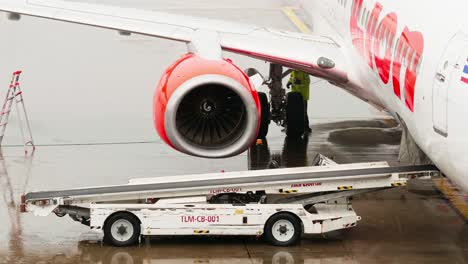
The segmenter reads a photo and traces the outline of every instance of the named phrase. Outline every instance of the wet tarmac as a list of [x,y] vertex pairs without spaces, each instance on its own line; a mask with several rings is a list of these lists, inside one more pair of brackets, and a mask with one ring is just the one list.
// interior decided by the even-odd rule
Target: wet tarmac
[[[230,237],[165,237],[142,241],[139,247],[120,249],[101,244],[99,235],[65,217],[35,217],[29,214],[19,214],[17,210],[17,197],[26,190],[43,189],[124,183],[129,178],[164,174],[173,175],[187,173],[225,170],[258,169],[272,166],[287,167],[311,165],[316,152],[320,152],[334,158],[338,163],[366,161],[396,160],[398,148],[392,141],[376,145],[372,143],[348,144],[330,142],[329,136],[338,131],[346,136],[347,127],[351,125],[369,126],[370,131],[387,130],[379,126],[393,123],[386,120],[368,121],[349,121],[315,125],[312,135],[307,139],[289,140],[279,135],[233,159],[215,161],[172,155],[164,151],[165,147],[156,143],[119,145],[42,147],[31,157],[23,157],[22,148],[6,148],[2,165],[0,215],[3,223],[0,227],[0,263],[188,263],[422,263],[465,263],[468,256],[468,229],[465,222],[438,192],[432,191],[422,195],[409,192],[405,189],[394,189],[355,197],[353,204],[357,213],[363,217],[357,228],[318,236],[305,236],[298,246],[283,248],[273,247],[256,238]],[[379,138],[380,131],[373,136]]]
[[[384,161],[397,164],[400,132],[395,122],[343,92],[323,82],[315,83],[311,92],[310,114],[314,132],[307,138],[287,139],[278,127],[272,126],[267,141],[236,157],[214,161],[191,157],[175,152],[161,142],[152,129],[151,100],[154,86],[164,68],[186,50],[183,45],[137,36],[124,38],[113,32],[27,18],[23,22],[14,24],[0,19],[0,34],[11,35],[12,40],[1,44],[0,53],[4,67],[14,70],[19,67],[25,70],[23,91],[32,121],[33,132],[38,148],[33,156],[24,156],[23,148],[15,146],[20,140],[14,119],[8,130],[0,166],[0,263],[464,263],[468,262],[468,225],[439,193],[433,190],[415,193],[404,189],[394,189],[355,197],[353,204],[357,213],[363,217],[356,228],[319,236],[305,236],[299,245],[286,248],[274,247],[254,238],[234,237],[162,237],[143,241],[139,247],[115,248],[101,244],[99,235],[65,217],[41,217],[17,213],[19,195],[27,191],[125,183],[131,178],[266,168],[305,166],[313,164],[316,153],[322,153],[340,163]],[[192,1],[189,7],[184,1],[102,0],[100,2],[198,15],[252,23],[284,29],[296,30],[280,9],[285,6],[297,6],[296,1],[267,0],[261,1]],[[266,64],[234,55],[229,55],[244,68],[254,66],[266,72]],[[2,71],[0,83],[7,83],[8,76]]]

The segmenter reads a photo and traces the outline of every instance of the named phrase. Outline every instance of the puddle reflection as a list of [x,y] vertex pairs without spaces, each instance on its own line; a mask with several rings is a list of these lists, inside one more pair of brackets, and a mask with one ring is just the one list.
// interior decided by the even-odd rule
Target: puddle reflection
[[248,166],[249,170],[256,170],[277,168],[298,167],[309,166],[309,158],[313,159],[313,157],[308,157],[312,153],[308,153],[308,149],[309,137],[307,136],[295,138],[287,137],[284,140],[282,152],[271,153],[267,140],[265,139],[259,144],[257,144],[249,149],[248,153],[249,161]]
[[33,155],[25,156],[24,161],[24,165],[27,171],[25,180],[19,190],[15,190],[13,183],[8,171],[7,163],[2,153],[0,151],[0,191],[3,203],[8,216],[7,222],[9,225],[8,229],[9,233],[8,244],[12,259],[21,258],[24,254],[24,247],[22,237],[23,229],[21,221],[21,215],[18,204],[17,199],[15,199],[15,194],[24,192],[28,183],[30,177],[33,158]]
[[271,247],[257,244],[248,244],[244,245],[238,242],[234,245],[230,246],[229,239],[220,239],[226,241],[226,245],[220,245],[204,244],[205,239],[202,239],[201,245],[195,242],[193,245],[180,245],[175,251],[174,247],[168,249],[167,245],[148,245],[137,248],[115,248],[90,244],[82,242],[78,245],[80,258],[80,263],[126,264],[141,263],[179,263],[183,264],[218,263],[253,263],[257,264],[270,263],[293,264],[318,263],[360,263],[356,259],[345,253],[331,253],[323,254],[315,252],[304,253],[300,247],[280,248]]

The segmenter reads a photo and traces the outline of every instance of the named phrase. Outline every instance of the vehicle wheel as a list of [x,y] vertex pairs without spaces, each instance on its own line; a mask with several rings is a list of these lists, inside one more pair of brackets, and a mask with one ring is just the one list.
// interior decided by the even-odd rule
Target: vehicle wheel
[[286,117],[286,135],[289,137],[298,137],[304,135],[304,120],[305,122],[304,102],[303,98],[301,94],[297,92],[291,92],[287,94]]
[[108,242],[114,246],[120,247],[124,247],[133,245],[137,243],[141,232],[140,231],[141,228],[138,219],[133,215],[129,213],[121,212],[115,214],[108,218],[104,227],[104,241]]
[[266,223],[264,233],[266,238],[272,245],[277,246],[289,246],[294,244],[298,242],[301,236],[302,232],[302,228],[301,224],[297,218],[290,214],[286,213],[280,213],[271,217]]
[[259,131],[257,138],[262,139],[263,139],[267,136],[271,119],[270,117],[271,115],[270,105],[266,94],[262,92],[258,92],[259,97],[261,106],[261,119]]

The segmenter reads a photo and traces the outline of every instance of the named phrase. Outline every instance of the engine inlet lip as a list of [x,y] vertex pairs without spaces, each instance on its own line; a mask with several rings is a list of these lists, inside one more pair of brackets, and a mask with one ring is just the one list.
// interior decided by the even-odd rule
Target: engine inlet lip
[[[234,156],[244,151],[251,145],[257,135],[258,125],[258,113],[257,106],[252,96],[251,92],[240,83],[233,79],[226,76],[214,74],[207,74],[198,76],[187,81],[177,88],[171,96],[166,106],[165,119],[164,123],[167,136],[170,141],[177,150],[190,155],[207,158],[222,158]],[[243,133],[237,142],[221,149],[213,148],[202,148],[185,139],[177,130],[176,120],[178,107],[186,95],[193,90],[207,84],[215,84],[224,86],[230,89],[239,95],[242,101],[245,105],[246,113],[246,125]]]

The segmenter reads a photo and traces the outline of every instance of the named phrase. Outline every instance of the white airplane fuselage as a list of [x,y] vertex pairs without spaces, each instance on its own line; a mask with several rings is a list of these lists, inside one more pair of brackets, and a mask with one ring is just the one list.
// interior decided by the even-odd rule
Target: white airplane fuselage
[[468,21],[465,17],[468,1],[456,0],[442,4],[438,1],[343,0],[303,0],[303,7],[310,16],[314,33],[333,37],[338,40],[349,62],[349,85],[343,87],[359,97],[385,109],[396,118],[404,122],[418,146],[440,168],[442,172],[459,185],[464,191],[468,191],[468,95],[468,67],[468,31]]

